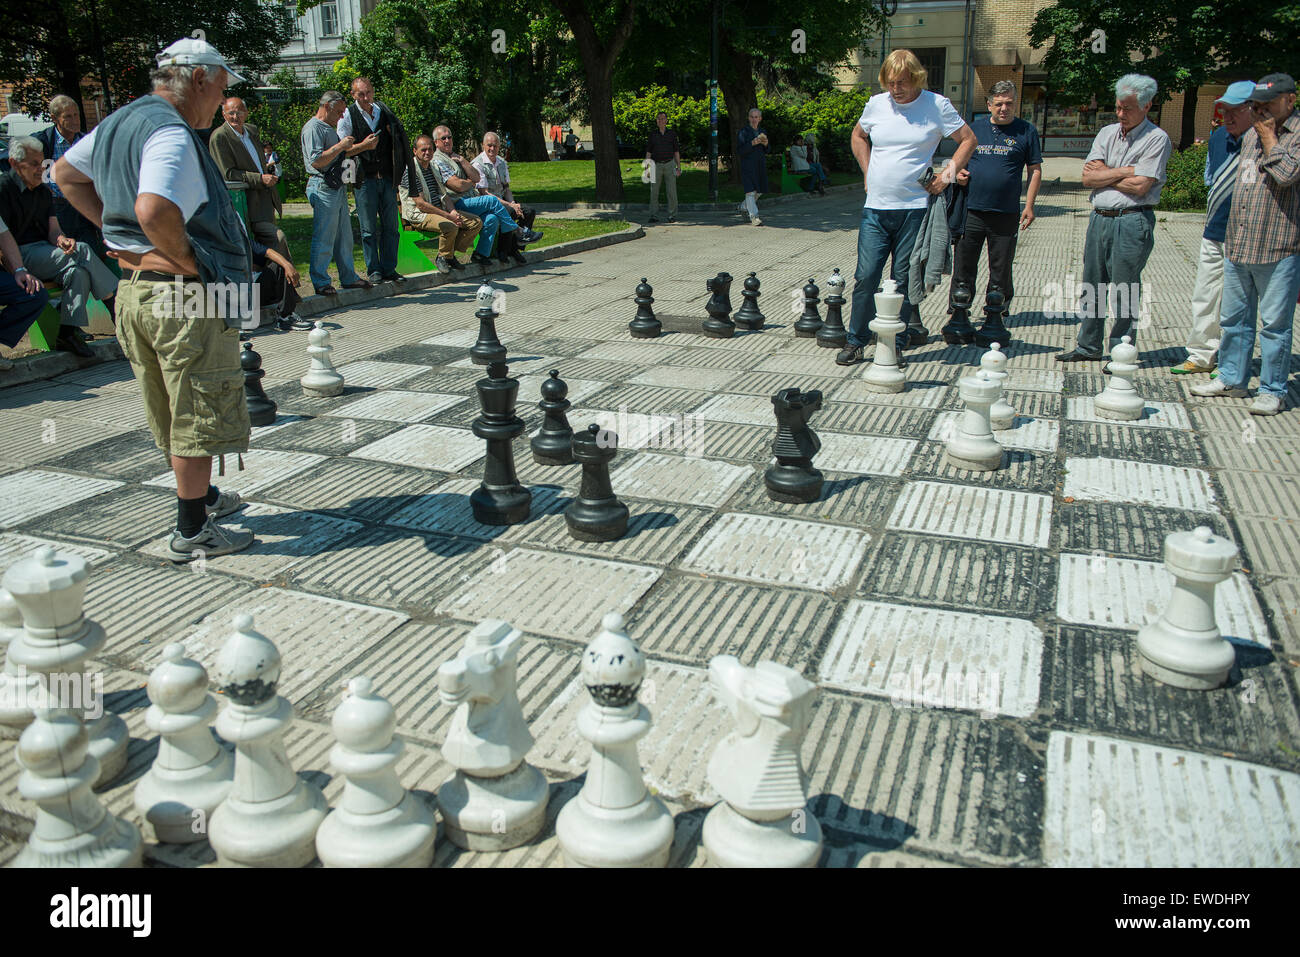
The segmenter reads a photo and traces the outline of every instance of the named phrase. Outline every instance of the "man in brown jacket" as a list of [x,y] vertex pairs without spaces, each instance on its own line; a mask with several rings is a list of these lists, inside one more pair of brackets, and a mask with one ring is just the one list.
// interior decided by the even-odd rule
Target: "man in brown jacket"
[[223,112],[226,122],[213,132],[209,141],[209,152],[228,183],[243,182],[247,187],[248,226],[254,240],[275,249],[288,260],[290,256],[285,234],[276,225],[276,217],[281,211],[281,203],[277,187],[278,177],[264,171],[263,162],[264,151],[257,129],[246,122],[248,111],[241,98],[231,97],[224,101]]

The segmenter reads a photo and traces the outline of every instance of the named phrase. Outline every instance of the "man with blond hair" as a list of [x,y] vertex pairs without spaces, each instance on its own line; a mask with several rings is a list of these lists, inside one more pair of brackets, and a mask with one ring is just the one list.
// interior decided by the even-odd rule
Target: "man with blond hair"
[[[870,97],[852,134],[852,150],[863,172],[866,197],[859,227],[857,265],[846,347],[837,356],[836,363],[847,366],[863,360],[863,347],[870,342],[869,322],[875,318],[874,298],[887,260],[892,256],[891,274],[906,297],[910,257],[931,196],[941,193],[957,173],[964,170],[977,144],[974,134],[945,96],[925,90],[926,72],[911,50],[894,50],[883,63],[878,77],[883,92]],[[927,177],[935,150],[946,135],[958,143],[955,155],[943,175]],[[909,320],[915,307],[904,297],[902,317]],[[906,331],[900,338],[900,347],[912,341]],[[918,331],[919,343],[924,344],[925,334]]]

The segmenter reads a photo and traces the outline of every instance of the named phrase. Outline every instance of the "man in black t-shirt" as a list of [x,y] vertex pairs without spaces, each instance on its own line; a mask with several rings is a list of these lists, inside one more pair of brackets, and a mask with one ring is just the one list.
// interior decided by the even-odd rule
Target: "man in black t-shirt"
[[[991,116],[977,118],[971,125],[978,144],[967,169],[957,175],[957,184],[968,184],[966,228],[956,244],[949,310],[951,318],[941,332],[946,343],[963,345],[977,341],[969,316],[974,296],[979,255],[987,238],[989,265],[989,280],[986,294],[997,290],[1003,297],[1003,317],[1009,314],[1009,304],[1013,296],[1012,267],[1018,234],[1034,221],[1034,203],[1040,186],[1042,157],[1038,133],[1031,124],[1013,116],[1017,89],[1009,80],[994,83],[987,100]],[[1020,206],[1020,187],[1026,166],[1031,173],[1023,212]]]

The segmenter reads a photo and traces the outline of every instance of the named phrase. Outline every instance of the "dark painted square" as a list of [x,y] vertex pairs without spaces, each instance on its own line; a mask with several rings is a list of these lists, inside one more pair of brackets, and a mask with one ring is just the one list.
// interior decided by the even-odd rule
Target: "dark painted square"
[[40,468],[51,467],[127,481],[144,481],[170,469],[170,461],[156,445],[151,432],[144,428],[111,437],[73,451],[41,464]]
[[1199,441],[1194,433],[1182,430],[1118,424],[1066,421],[1062,425],[1061,446],[1066,455],[1094,458],[1098,457],[1134,460],[1166,465],[1202,468],[1208,466]]
[[1073,501],[1054,504],[1053,528],[1056,540],[1052,545],[1062,551],[1079,552],[1102,551],[1112,556],[1158,561],[1163,561],[1164,539],[1172,532],[1185,531],[1197,525],[1208,525],[1218,534],[1234,540],[1221,516],[1204,513],[1190,513],[1175,509],[1116,502]]
[[1004,467],[995,471],[982,472],[956,468],[946,463],[944,442],[926,441],[919,444],[909,466],[909,477],[916,480],[937,479],[996,488],[1050,494],[1056,489],[1060,476],[1060,468],[1054,453],[1011,449],[1005,450]]

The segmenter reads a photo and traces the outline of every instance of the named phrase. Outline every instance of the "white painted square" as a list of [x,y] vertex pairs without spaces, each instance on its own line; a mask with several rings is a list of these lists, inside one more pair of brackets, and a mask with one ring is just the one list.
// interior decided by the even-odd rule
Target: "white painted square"
[[599,409],[575,408],[568,413],[568,420],[575,433],[596,424],[601,428],[616,433],[618,449],[636,450],[649,446],[678,448],[689,452],[687,439],[699,432],[694,426],[695,414],[656,415]]
[[374,360],[364,360],[347,363],[336,368],[344,378],[345,385],[375,388],[386,388],[391,387],[430,370],[432,366],[404,363],[397,363]]
[[347,404],[332,408],[326,415],[344,418],[359,418],[408,423],[420,422],[463,401],[466,396],[428,392],[414,392],[395,390],[386,390],[369,394]]
[[427,469],[451,472],[459,471],[486,454],[486,443],[468,430],[442,426],[415,424],[406,427],[350,453],[351,457],[355,457]]
[[1073,420],[1113,424],[1185,430],[1191,430],[1191,424],[1184,406],[1179,403],[1160,402],[1146,399],[1141,419],[1127,421],[1101,417],[1095,410],[1095,396],[1067,397],[1066,404],[1066,417]]
[[[1013,422],[1012,428],[993,432],[994,439],[1006,449],[1055,453],[1059,443],[1059,421],[1017,415]],[[928,436],[932,440],[946,442],[955,436],[961,417],[966,413],[959,411],[947,411],[939,414]]]
[[[716,392],[729,382],[736,379],[738,374],[735,370],[721,369],[692,368],[682,366],[658,365],[639,374],[628,380],[629,384],[698,389]],[[657,357],[655,361],[663,361]]]
[[[1162,615],[1167,607],[1175,579],[1161,563],[1110,557],[1103,554],[1089,555],[1061,553],[1057,597],[1057,617],[1063,621],[1136,631]],[[1224,637],[1269,647],[1267,625],[1246,576],[1235,572],[1215,589],[1215,609],[1218,626]]]
[[[215,462],[211,481],[224,490],[231,490],[246,494],[250,494],[318,465],[325,460],[325,456],[310,453],[269,450],[251,450],[242,454],[244,469],[239,471],[237,458],[233,453],[225,456],[226,474],[220,477]],[[144,485],[175,489],[176,485],[174,472],[169,471],[143,483]]]
[[[765,359],[755,367],[755,371],[788,373],[795,377],[799,375],[813,375],[849,378],[862,375],[862,369],[856,366],[840,366],[835,363],[836,350],[826,349],[818,349],[814,352],[810,347],[807,355],[789,354],[777,354]],[[792,385],[798,385],[796,380]]]
[[[323,514],[258,503],[248,503],[245,507],[222,520],[222,525],[252,531],[256,537],[253,546],[238,553],[205,559],[205,568],[260,580],[267,580],[306,559],[328,551],[333,544],[363,527],[358,523]],[[143,554],[169,560],[168,545],[171,533],[140,549]]]
[[882,393],[871,390],[862,379],[856,377],[846,381],[830,393],[832,400],[907,407],[913,408],[934,409],[941,406],[948,392],[948,386],[928,385],[924,387],[910,386],[901,393]]
[[[1004,382],[1004,388],[1009,390],[1038,391],[1054,393],[1060,393],[1064,387],[1064,373],[1059,371],[1039,369],[1022,369],[1010,368],[1008,377]],[[1015,363],[1014,356],[1012,362],[1013,367]]]
[[849,585],[861,562],[871,538],[867,533],[854,529],[780,517],[734,513],[722,516],[682,561],[682,568],[710,575],[829,591]]
[[[552,369],[562,369],[565,359],[561,357],[535,356],[516,356],[512,354],[506,358],[507,374],[512,377],[521,377],[527,374],[533,374]],[[446,364],[451,368],[470,369],[481,372],[486,378],[488,366],[474,363],[472,356]]]
[[752,468],[710,459],[685,457],[646,452],[634,457],[610,473],[615,495],[624,495],[655,501],[667,501],[715,507],[722,505],[753,472]]
[[987,718],[999,713],[1025,719],[1037,709],[1044,638],[1042,632],[1029,621],[992,615],[854,600],[848,602],[823,658],[819,674],[825,683],[857,692],[889,697],[895,707],[938,707],[977,711]]
[[[508,531],[511,527],[482,525],[474,516],[469,497],[483,484],[479,478],[450,480],[423,494],[385,520],[385,524],[427,532],[487,540],[495,539]],[[533,497],[530,515],[534,519],[551,508],[562,491],[554,487],[531,487]]]
[[122,482],[34,469],[0,476],[0,530],[123,486]]
[[814,458],[814,464],[818,469],[863,474],[898,476],[902,474],[918,444],[918,440],[827,432],[818,432],[822,447]]
[[596,636],[603,615],[612,610],[626,615],[662,574],[661,570],[649,566],[520,548],[498,554],[493,562],[437,605],[436,612],[476,623],[487,618],[502,618],[523,631],[557,637],[583,645]]
[[281,414],[277,414],[275,421],[270,425],[252,428],[250,435],[250,444],[255,445],[259,439],[295,423],[307,420],[311,416]]
[[775,426],[774,408],[770,396],[759,396],[728,394],[723,394],[714,397],[699,407],[693,414],[705,421],[720,421],[744,424]]
[[1065,463],[1067,472],[1062,493],[1064,497],[1083,500],[1114,501],[1215,513],[1215,498],[1207,472],[1197,469],[1106,458],[1068,458]]
[[949,483],[913,482],[904,486],[888,522],[889,529],[1046,548],[1050,543],[1052,500],[1047,495]]
[[652,340],[645,341],[633,340],[622,342],[604,342],[579,354],[576,358],[639,363],[643,364],[660,363],[671,363],[673,357],[682,353],[683,347]]
[[[526,406],[536,406],[541,397],[540,389],[543,383],[549,379],[549,371],[519,376],[520,385],[516,397],[516,409]],[[574,404],[608,386],[609,382],[586,379],[566,379],[560,369],[562,379],[568,388],[566,397],[570,403]]]
[[33,536],[14,533],[1,533],[0,538],[0,575],[18,562],[33,557],[36,551],[43,547],[53,547],[58,552],[70,553],[84,558],[91,567],[105,563],[117,553],[103,549],[78,543],[71,543]]
[[1099,735],[1054,731],[1049,734],[1044,795],[1043,836],[1044,863],[1051,867],[1160,868],[1213,867],[1295,867],[1300,865],[1300,775],[1242,761]]
[[[273,587],[254,591],[246,600],[211,613],[175,639],[185,646],[187,655],[205,665],[211,673],[217,654],[233,633],[233,617],[244,612],[253,615],[253,628],[270,639],[281,653],[282,669],[277,692],[295,701],[315,691],[323,678],[349,665],[409,618],[400,612]],[[142,663],[150,670],[159,662],[162,648],[155,650]],[[341,682],[354,676],[344,671]]]

